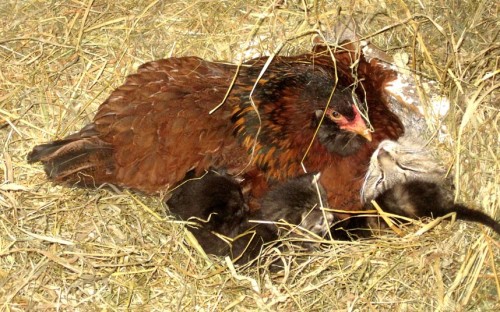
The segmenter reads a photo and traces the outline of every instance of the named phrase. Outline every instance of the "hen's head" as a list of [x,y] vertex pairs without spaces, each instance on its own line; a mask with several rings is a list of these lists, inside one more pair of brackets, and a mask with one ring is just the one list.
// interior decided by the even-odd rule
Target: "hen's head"
[[302,160],[308,151],[315,157],[314,164],[324,163],[333,157],[350,155],[358,151],[361,146],[371,140],[371,135],[362,116],[364,101],[359,101],[355,91],[350,85],[352,81],[336,78],[335,73],[331,68],[299,59],[284,59],[276,58],[267,68],[262,60],[247,67],[242,68],[228,100],[238,104],[233,113],[232,121],[235,125],[235,133],[242,143],[255,157],[255,161],[262,169],[271,168],[279,168],[284,171],[272,173],[278,176],[287,176],[287,171],[299,172]]
[[313,118],[313,126],[319,126],[317,136],[322,145],[326,147],[329,152],[343,156],[347,156],[353,154],[364,144],[372,140],[371,133],[359,109],[361,105],[356,95],[345,90],[339,90],[333,96],[331,106],[323,110],[317,110]]

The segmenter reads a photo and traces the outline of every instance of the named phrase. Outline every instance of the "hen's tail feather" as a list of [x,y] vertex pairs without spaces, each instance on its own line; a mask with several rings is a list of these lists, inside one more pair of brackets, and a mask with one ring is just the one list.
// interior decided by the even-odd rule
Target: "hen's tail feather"
[[95,186],[106,182],[113,183],[113,173],[115,168],[112,151],[112,146],[99,138],[92,124],[75,134],[69,136],[64,139],[36,146],[28,155],[27,159],[28,163],[41,162],[44,166],[44,171],[51,180],[58,183],[73,184],[83,186]]

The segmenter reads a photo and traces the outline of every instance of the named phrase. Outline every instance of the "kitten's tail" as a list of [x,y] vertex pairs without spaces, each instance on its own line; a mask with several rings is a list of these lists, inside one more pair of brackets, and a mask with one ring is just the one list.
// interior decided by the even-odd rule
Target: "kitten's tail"
[[491,228],[500,236],[500,223],[488,215],[478,210],[472,209],[466,206],[459,204],[454,204],[453,209],[457,214],[457,218],[462,220],[480,223],[487,226]]

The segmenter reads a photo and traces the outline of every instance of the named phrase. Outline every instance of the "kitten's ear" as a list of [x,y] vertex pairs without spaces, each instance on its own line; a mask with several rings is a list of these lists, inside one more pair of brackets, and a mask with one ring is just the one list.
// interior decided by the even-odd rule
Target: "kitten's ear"
[[301,214],[300,220],[297,224],[309,230],[312,230],[314,224],[318,223],[319,221],[318,219],[321,217],[315,209],[317,209],[317,207],[306,207],[309,209],[302,209],[303,211]]

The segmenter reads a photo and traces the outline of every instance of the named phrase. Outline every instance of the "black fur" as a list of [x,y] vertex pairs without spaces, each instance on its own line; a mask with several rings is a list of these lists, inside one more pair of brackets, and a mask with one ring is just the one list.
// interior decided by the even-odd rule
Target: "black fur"
[[392,188],[384,192],[379,196],[375,200],[385,212],[412,218],[433,217],[440,217],[452,212],[456,213],[457,219],[480,223],[492,228],[496,233],[500,235],[500,224],[488,215],[478,210],[472,209],[461,204],[454,203],[450,193],[442,187],[436,183],[421,181],[411,181],[405,183],[397,184]]
[[217,233],[231,238],[237,236],[240,230],[240,227],[246,219],[248,211],[248,206],[247,206],[239,185],[234,179],[229,176],[211,171],[201,178],[187,180],[181,185],[172,191],[171,196],[167,203],[169,210],[182,220],[197,222],[199,226],[189,226],[189,229],[197,239],[202,248],[208,253],[218,255],[227,255],[230,249],[230,245],[213,233]]

